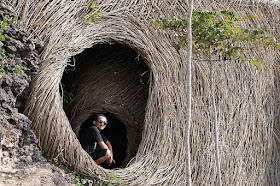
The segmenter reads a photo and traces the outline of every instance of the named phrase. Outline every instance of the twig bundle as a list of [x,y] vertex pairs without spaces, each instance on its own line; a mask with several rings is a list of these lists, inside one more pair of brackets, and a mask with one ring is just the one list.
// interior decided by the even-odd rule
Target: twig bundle
[[[98,8],[104,13],[99,24],[87,26],[84,21],[91,5],[91,0],[54,0],[50,1],[32,0],[6,0],[7,3],[14,7],[21,20],[23,29],[30,33],[30,37],[40,38],[46,45],[41,57],[41,69],[33,81],[30,98],[27,104],[25,112],[32,121],[32,127],[38,138],[40,145],[49,157],[54,157],[58,156],[77,171],[93,176],[101,175],[108,179],[111,172],[98,166],[81,147],[73,130],[78,124],[70,123],[62,107],[59,86],[64,70],[70,58],[95,45],[107,43],[118,43],[129,46],[139,54],[150,71],[150,85],[143,126],[142,137],[136,157],[127,168],[116,170],[117,176],[130,185],[186,185],[186,137],[185,130],[187,118],[187,68],[185,51],[177,52],[173,46],[175,42],[171,32],[156,29],[149,23],[149,19],[165,16],[183,16],[188,6],[185,1],[173,0],[104,0]],[[279,53],[268,49],[249,52],[249,56],[262,58],[266,63],[266,70],[260,73],[248,64],[241,64],[237,62],[218,62],[215,67],[214,82],[220,132],[220,147],[222,182],[225,185],[256,185],[261,184],[280,185],[279,102],[279,76],[276,71],[276,66],[279,62]],[[191,152],[192,178],[194,185],[217,185],[217,180],[215,152],[214,128],[211,108],[209,79],[210,73],[208,63],[199,61],[193,63],[193,102],[191,134]],[[279,4],[271,2],[226,0],[217,1],[206,1],[196,0],[194,4],[196,10],[236,10],[236,13],[242,16],[254,14],[257,19],[245,26],[263,28],[266,32],[279,38],[280,32],[280,9]],[[85,120],[88,116],[76,113],[75,117]],[[84,92],[79,99],[84,100],[88,94]],[[115,112],[122,107],[114,107],[111,112]],[[80,107],[78,100],[74,106]],[[83,82],[86,78],[82,78],[79,82]],[[93,96],[89,101],[95,100]]]

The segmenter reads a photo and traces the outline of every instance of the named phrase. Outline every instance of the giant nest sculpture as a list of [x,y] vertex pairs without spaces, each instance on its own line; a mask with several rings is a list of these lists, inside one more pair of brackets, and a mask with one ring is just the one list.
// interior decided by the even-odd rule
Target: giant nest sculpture
[[[178,0],[103,0],[97,8],[103,13],[98,24],[86,24],[86,18],[92,4],[92,0],[4,0],[7,4],[15,8],[17,16],[21,21],[21,28],[29,33],[30,37],[44,41],[45,46],[41,56],[41,67],[31,86],[31,93],[25,112],[32,122],[32,127],[46,156],[50,158],[56,157],[78,172],[95,177],[99,176],[115,184],[115,180],[109,178],[113,173],[125,183],[129,185],[187,185],[186,157],[187,95],[187,75],[186,54],[184,50],[177,52],[173,46],[175,42],[172,32],[155,29],[149,20],[165,16],[183,16],[189,7],[186,1]],[[221,177],[223,185],[280,185],[279,102],[279,75],[276,68],[279,63],[279,54],[271,50],[250,51],[249,56],[261,58],[266,62],[266,70],[261,73],[248,64],[242,64],[234,62],[216,62],[214,81],[220,132]],[[217,185],[217,176],[215,142],[213,126],[213,110],[210,100],[209,75],[209,63],[195,60],[192,67],[193,77],[193,98],[191,136],[191,159],[192,181],[194,185]],[[77,137],[80,125],[96,112],[110,113],[123,124],[127,132],[127,148],[121,169],[109,170],[98,166],[82,148]],[[279,3],[271,2],[232,0],[206,1],[194,0],[194,10],[234,10],[239,16],[254,15],[258,18],[246,25],[260,28],[279,39],[280,23]],[[62,105],[61,81],[64,73],[75,61],[75,71],[64,81],[72,90],[74,98],[65,111]]]

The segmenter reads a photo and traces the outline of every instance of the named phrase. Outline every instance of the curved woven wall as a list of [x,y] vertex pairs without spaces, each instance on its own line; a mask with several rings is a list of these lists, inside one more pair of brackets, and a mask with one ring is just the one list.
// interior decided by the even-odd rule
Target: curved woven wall
[[[37,37],[43,40],[46,45],[41,57],[42,61],[40,71],[33,81],[30,98],[26,108],[26,113],[32,121],[32,126],[46,155],[50,157],[58,156],[70,166],[78,171],[92,176],[101,175],[109,179],[113,172],[97,166],[81,147],[73,131],[62,107],[59,86],[64,70],[71,57],[81,53],[87,48],[91,48],[95,45],[107,43],[120,43],[128,46],[137,52],[150,71],[150,87],[143,126],[142,139],[133,162],[127,168],[115,170],[117,176],[130,185],[186,185],[186,135],[185,131],[187,118],[186,110],[187,106],[186,100],[187,71],[185,62],[186,54],[183,50],[178,53],[173,47],[174,41],[172,33],[156,29],[149,23],[149,19],[167,15],[183,15],[187,9],[186,1],[170,0],[156,0],[152,1],[142,0],[104,0],[99,8],[104,14],[99,24],[87,26],[83,21],[92,2],[88,0],[79,0],[75,1],[65,0],[42,1],[38,0],[9,0],[6,2],[14,7],[22,22],[22,28],[30,33],[30,37]],[[263,58],[267,65],[265,72],[259,73],[248,64],[241,64],[233,62],[227,63],[220,62],[215,65],[215,82],[219,124],[220,128],[220,146],[222,181],[224,185],[279,185],[280,181],[279,120],[279,105],[276,100],[279,96],[279,76],[276,72],[276,66],[279,62],[279,54],[270,50],[250,51],[249,56]],[[217,185],[217,177],[215,157],[215,144],[212,119],[213,114],[212,107],[209,101],[210,94],[209,83],[209,65],[205,62],[195,62],[192,69],[194,74],[193,79],[193,114],[191,130],[191,158],[192,180],[195,185]],[[257,1],[207,1],[195,0],[195,9],[210,10],[234,9],[241,16],[253,14],[258,18],[245,26],[254,26],[263,28],[269,33],[279,38],[279,5],[264,3]]]

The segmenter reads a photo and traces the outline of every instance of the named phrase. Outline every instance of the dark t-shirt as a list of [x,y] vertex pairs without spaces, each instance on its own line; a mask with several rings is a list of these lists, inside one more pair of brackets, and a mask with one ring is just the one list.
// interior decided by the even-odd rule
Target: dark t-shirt
[[91,126],[91,127],[84,129],[81,131],[80,132],[79,139],[82,146],[84,150],[90,154],[91,154],[96,151],[101,150],[101,148],[98,144],[98,142],[104,141],[105,144],[107,141],[107,139],[102,133],[96,126]]

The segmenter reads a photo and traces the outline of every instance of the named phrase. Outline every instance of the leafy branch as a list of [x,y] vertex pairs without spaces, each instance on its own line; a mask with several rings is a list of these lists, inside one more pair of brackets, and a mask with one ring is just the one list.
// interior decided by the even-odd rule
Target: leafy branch
[[[95,2],[97,3],[93,2],[91,6],[91,10],[87,17],[87,21],[90,23],[94,23],[95,24],[99,23],[100,20],[96,18],[98,15],[102,15],[104,13],[98,10],[97,9],[97,8],[100,3],[100,1]],[[87,25],[89,25],[88,23]]]
[[[249,16],[241,19],[233,12],[224,10],[219,13],[214,11],[207,11],[203,12],[194,10],[192,18],[193,52],[193,57],[199,59],[207,57],[210,53],[212,59],[225,60],[237,60],[243,62],[248,61],[260,71],[262,71],[265,67],[263,62],[259,60],[247,58],[245,51],[254,49],[274,47],[278,50],[280,49],[280,45],[276,42],[274,37],[266,35],[265,31],[261,29],[252,29],[246,28],[244,29],[240,27],[240,22],[247,21],[251,19],[257,19],[253,16]],[[175,37],[179,40],[175,47],[178,50],[187,46],[187,34],[186,32],[187,20],[186,16],[182,18],[173,17],[175,18],[166,17],[162,19],[152,20],[152,21],[157,28],[164,29],[169,29],[176,32]],[[244,44],[248,44],[250,46],[246,48]]]

